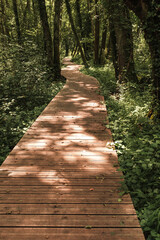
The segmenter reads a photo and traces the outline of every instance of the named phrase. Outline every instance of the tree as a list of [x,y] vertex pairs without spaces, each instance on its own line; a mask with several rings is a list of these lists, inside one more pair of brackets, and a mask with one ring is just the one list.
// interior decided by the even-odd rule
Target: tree
[[31,16],[30,17],[31,11],[31,4],[30,0],[27,0],[27,3],[24,11],[23,18],[23,25],[27,25],[26,26],[28,30],[30,28]]
[[[75,4],[76,16],[76,26],[80,27],[79,28],[78,30],[80,30],[80,36],[82,40],[85,36],[83,27],[82,20],[81,11],[80,0],[76,0]],[[86,58],[86,47],[85,43],[83,43],[83,47],[85,56]]]
[[54,56],[53,62],[54,66],[54,73],[55,79],[59,79],[61,77],[61,73],[60,56],[60,48],[59,50],[60,42],[60,16],[61,10],[62,0],[55,0],[54,11],[54,40],[53,38]]
[[145,36],[146,42],[148,43],[150,50],[152,61],[152,74],[154,90],[154,96],[153,107],[154,109],[156,104],[158,107],[157,115],[160,115],[159,111],[160,109],[160,8],[159,1],[157,0],[153,1],[153,0],[144,1],[146,0],[135,0],[137,1],[131,0],[124,0],[124,2],[136,15],[140,20],[141,21]]
[[112,0],[114,1],[110,1],[110,7],[112,10],[112,19],[114,27],[115,34],[116,40],[117,53],[118,73],[118,77],[120,82],[125,81],[138,82],[137,78],[134,65],[133,52],[133,45],[132,26],[128,9],[121,0],[117,2],[116,0]]
[[110,37],[110,47],[113,64],[115,71],[115,76],[118,81],[119,77],[118,62],[118,55],[117,48],[116,43],[117,45],[116,40],[115,28],[114,26],[113,19],[112,15],[109,15],[109,21]]
[[87,12],[84,24],[85,24],[85,36],[87,39],[87,41],[85,45],[86,46],[85,48],[86,52],[86,56],[88,60],[92,59],[93,55],[93,46],[92,48],[93,42],[92,38],[93,28],[93,24],[91,11],[92,9],[92,5],[91,7],[92,0],[87,0]]
[[13,5],[13,9],[15,17],[16,27],[17,33],[18,43],[21,44],[21,34],[20,25],[18,12],[17,5],[17,0],[12,0]]
[[46,9],[45,0],[38,0],[39,9],[41,22],[42,24],[44,39],[44,47],[46,54],[47,58],[47,62],[50,67],[53,68],[54,64],[53,57],[52,40],[51,34],[49,26],[47,13]]
[[71,9],[69,0],[65,0],[67,10],[70,22],[72,29],[73,32],[78,46],[79,47],[79,51],[80,51],[83,63],[85,66],[88,66],[86,58],[81,44],[80,41],[79,37],[77,33],[75,25],[73,19]]
[[98,0],[95,0],[95,33],[94,48],[94,62],[95,64],[99,64],[99,43],[100,27],[100,17],[99,13]]
[[81,29],[81,35],[83,35],[82,30],[82,19],[80,7],[80,0],[76,0],[75,5],[76,12],[77,18],[77,26],[78,24],[80,31]]
[[105,62],[105,51],[107,36],[108,28],[107,24],[107,20],[105,19],[104,18],[103,22],[102,37],[100,50],[99,57],[99,62],[100,64],[104,64]]
[[2,28],[1,32],[8,37],[8,40],[10,38],[9,27],[8,29],[7,20],[6,13],[5,4],[4,0],[1,0],[1,30]]

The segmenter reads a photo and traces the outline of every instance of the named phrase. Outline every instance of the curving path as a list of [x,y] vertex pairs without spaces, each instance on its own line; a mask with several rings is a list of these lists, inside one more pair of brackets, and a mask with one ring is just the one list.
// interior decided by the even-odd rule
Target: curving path
[[67,58],[63,61],[68,66],[62,70],[63,74],[67,79],[67,83],[57,96],[53,99],[15,147],[0,168],[0,239],[7,240],[40,240],[44,239],[57,240],[143,240],[144,237],[137,218],[136,213],[129,195],[120,196],[120,189],[123,178],[122,172],[117,171],[118,165],[117,156],[112,144],[111,132],[105,128],[107,116],[105,105],[103,103],[103,97],[99,95],[99,89],[97,80],[92,77],[84,75],[78,71],[80,66],[70,62]]

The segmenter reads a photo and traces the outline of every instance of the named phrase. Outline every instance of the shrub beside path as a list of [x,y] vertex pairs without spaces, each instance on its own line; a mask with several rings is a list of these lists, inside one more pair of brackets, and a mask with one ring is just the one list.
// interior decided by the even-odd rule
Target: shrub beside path
[[99,86],[97,81],[94,77],[87,76],[79,72],[80,66],[70,62],[70,60],[66,58],[63,63],[67,65],[61,72],[67,79],[66,85],[49,104],[42,113],[28,130],[6,159],[0,168],[0,239],[7,240],[39,240],[43,239],[62,240],[143,240],[144,237],[138,221],[136,213],[129,194],[121,195],[122,190],[123,175],[121,171],[117,171],[118,167],[117,155],[114,149],[110,130],[105,128],[107,116],[106,108],[103,102],[103,97],[99,95]]

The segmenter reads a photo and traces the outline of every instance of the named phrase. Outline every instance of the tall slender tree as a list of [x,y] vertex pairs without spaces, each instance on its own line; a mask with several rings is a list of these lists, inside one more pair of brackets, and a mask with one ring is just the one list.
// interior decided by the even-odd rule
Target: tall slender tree
[[110,43],[111,53],[113,64],[115,71],[115,76],[118,81],[119,76],[118,65],[118,55],[116,41],[116,37],[114,25],[113,20],[113,18],[111,14],[109,17],[109,21],[110,37]]
[[61,75],[61,71],[60,56],[60,48],[59,50],[60,46],[60,19],[62,3],[62,0],[55,0],[54,7],[54,37],[53,41],[54,55],[53,63],[54,65],[54,69],[55,79],[60,79]]
[[4,33],[8,38],[9,39],[10,38],[10,34],[9,29],[7,23],[6,11],[5,4],[4,0],[1,0],[1,13],[2,17],[1,15],[1,20],[2,24],[1,22],[2,25],[0,26],[3,26],[2,29],[4,28]]
[[53,54],[52,43],[52,39],[50,30],[49,26],[47,13],[46,9],[45,0],[38,0],[39,9],[40,15],[40,17],[42,24],[44,39],[44,47],[46,54],[47,58],[47,62],[50,67],[53,68],[54,64],[52,63],[54,62],[53,59]]
[[76,29],[75,25],[73,20],[72,13],[69,0],[65,0],[67,10],[70,22],[72,29],[73,32],[78,46],[79,48],[79,50],[81,54],[82,60],[85,66],[88,66],[87,62],[82,46],[77,32]]
[[104,64],[105,62],[105,58],[104,60],[105,56],[105,49],[106,45],[107,35],[108,28],[106,18],[103,23],[102,37],[100,50],[99,57],[99,62],[100,64]]
[[13,5],[13,9],[15,18],[16,25],[17,35],[18,43],[21,44],[22,43],[21,39],[22,41],[21,36],[20,23],[19,18],[17,4],[17,0],[12,0]]
[[[82,19],[81,10],[81,2],[80,0],[76,0],[75,2],[76,16],[76,26],[80,27],[79,28],[80,35],[81,39],[85,38],[85,34],[84,32]],[[83,47],[85,56],[86,58],[86,45],[83,41],[83,45],[82,43]]]
[[92,0],[87,0],[87,11],[85,25],[86,26],[85,31],[85,36],[88,40],[88,42],[86,44],[86,55],[87,59],[89,59],[90,60],[93,56],[93,49],[92,44],[93,46],[93,40],[91,38],[93,31],[93,24],[91,11],[92,9]]
[[119,79],[121,81],[127,81],[138,82],[137,77],[134,65],[133,52],[133,45],[132,26],[128,9],[121,0],[117,2],[116,0],[112,0],[111,2],[110,0],[112,11],[112,15],[115,32],[116,37],[116,41],[118,57],[118,61]]
[[160,9],[159,0],[155,0],[155,1],[151,0],[145,1],[147,0],[135,0],[137,1],[131,0],[124,0],[124,2],[136,15],[140,20],[145,34],[145,38],[149,46],[152,60],[152,72],[154,91],[154,98],[153,105],[154,105],[158,104],[158,109],[157,114],[160,118],[160,46]]
[[100,17],[98,4],[98,0],[95,0],[95,33],[94,48],[94,62],[95,64],[99,64],[99,47],[100,31]]
[[31,4],[30,0],[27,0],[27,3],[24,11],[23,18],[23,26],[24,24],[27,28],[28,30],[30,28],[30,24],[31,18],[30,13],[31,15]]

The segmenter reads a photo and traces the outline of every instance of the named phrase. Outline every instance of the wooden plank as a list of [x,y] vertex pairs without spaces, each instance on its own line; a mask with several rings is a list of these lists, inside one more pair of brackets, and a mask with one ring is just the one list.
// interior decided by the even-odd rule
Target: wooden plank
[[41,142],[34,139],[28,139],[28,141],[21,141],[16,145],[19,147],[26,147],[31,146],[31,148],[36,145],[36,147],[44,147],[44,143],[45,144],[45,148],[51,147],[52,149],[52,144],[60,145],[64,145],[71,146],[74,144],[85,146],[85,145],[89,145],[90,147],[95,146],[106,146],[107,140],[106,141],[106,142],[103,140],[88,139],[72,139],[67,140],[65,139],[59,140],[61,139],[49,140],[47,142],[46,138],[45,140]]
[[56,156],[59,160],[60,156],[63,160],[63,157],[71,156],[78,157],[93,157],[94,160],[94,156],[98,158],[99,157],[105,157],[107,161],[108,159],[112,160],[112,158],[118,159],[117,158],[117,156],[116,151],[115,151],[112,149],[108,149],[108,150],[104,152],[93,150],[88,148],[88,149],[83,148],[79,149],[76,148],[74,152],[72,149],[65,149],[65,153],[61,153],[59,157],[58,152],[58,150],[43,151],[39,150],[34,151],[20,150],[18,151],[13,149],[10,154],[7,158],[14,158],[12,157],[19,158],[25,158],[36,159],[34,158],[42,159],[46,159],[46,157],[53,157],[51,158],[55,160],[55,158]]
[[[7,171],[9,176],[13,176],[17,174],[18,177],[19,173],[23,176],[28,175],[37,176],[37,174],[40,176],[48,176],[52,177],[56,176],[59,172],[63,171],[62,176],[64,173],[67,177],[68,172],[70,173],[71,171],[72,175],[72,177],[73,179],[75,175],[76,177],[76,178],[81,176],[85,177],[86,175],[88,176],[92,176],[96,178],[98,175],[102,176],[100,175],[104,174],[104,178],[106,176],[105,169],[101,167],[97,168],[95,166],[91,167],[81,167],[76,169],[76,168],[65,169],[65,167],[61,166],[58,167],[60,168],[54,167],[46,167],[46,171],[43,167],[39,166],[38,167],[34,166],[25,166],[20,167],[15,165],[15,167],[9,165],[7,169],[5,166],[2,166],[1,171],[1,177],[6,176],[7,173]],[[116,173],[117,173],[118,176],[118,167],[111,164],[108,164],[107,168],[107,172]]]
[[17,157],[16,156],[12,156],[8,157],[1,167],[1,169],[7,168],[14,167],[17,169],[19,167],[25,166],[26,168],[33,165],[37,167],[43,166],[44,168],[51,167],[54,169],[62,168],[62,167],[66,169],[73,169],[77,170],[77,168],[82,169],[88,169],[93,168],[102,169],[107,169],[107,167],[111,165],[111,166],[115,167],[119,166],[118,162],[114,158],[110,160],[106,158],[104,163],[104,161],[102,157],[93,156],[93,158],[91,157],[92,161],[87,160],[85,156],[81,156],[77,157],[73,156],[56,157],[50,158],[44,156],[40,157],[32,156],[30,157],[25,155],[21,155]]
[[104,141],[106,140],[108,135],[103,132],[101,134],[99,133],[92,134],[86,133],[84,135],[84,132],[80,133],[75,133],[77,132],[70,134],[71,133],[61,132],[63,133],[59,133],[58,137],[56,133],[49,134],[39,133],[32,134],[26,133],[21,140],[21,142],[25,142],[32,141],[39,139],[42,141],[49,140],[53,141],[56,140],[64,140],[66,138],[68,140],[84,140],[82,139],[89,140],[96,140],[94,139],[104,140]]
[[23,150],[28,151],[45,151],[43,152],[61,150],[62,152],[62,147],[65,151],[65,147],[67,147],[66,151],[74,153],[75,152],[79,152],[83,150],[84,151],[86,150],[96,152],[103,152],[105,153],[110,152],[108,153],[112,152],[111,149],[113,147],[106,147],[107,142],[102,144],[96,144],[96,141],[93,145],[93,143],[89,144],[87,141],[85,142],[82,141],[78,143],[74,142],[69,142],[71,141],[65,142],[62,141],[61,143],[59,142],[57,142],[54,146],[54,144],[51,146],[46,146],[39,144],[41,145],[36,144],[16,145],[13,151],[19,151]]
[[[89,170],[91,171],[86,170],[80,172],[75,172],[73,171],[69,172],[65,171],[61,172],[61,170],[57,171],[53,169],[53,170],[46,172],[42,172],[37,173],[33,172],[33,173],[25,171],[23,172],[9,171],[4,174],[6,175],[2,175],[2,178],[10,176],[10,177],[14,177],[33,178],[46,178],[48,177],[54,179],[58,178],[75,179],[80,178],[78,179],[83,179],[83,178],[87,179],[92,178],[92,179],[96,178],[100,178],[104,173],[104,171],[100,171],[96,170],[95,171]],[[108,176],[107,176],[108,178],[116,176],[119,177],[123,175],[121,173],[116,171],[116,169],[108,168],[107,170]]]
[[[1,167],[1,169],[4,169],[6,167],[11,167],[15,166],[16,168],[16,163],[19,163],[19,165],[24,166],[22,165],[26,166],[27,162],[30,163],[34,162],[35,166],[44,165],[48,165],[48,163],[56,166],[57,167],[61,165],[66,166],[70,166],[70,168],[74,167],[85,167],[90,166],[90,168],[95,168],[93,167],[102,168],[102,166],[105,170],[109,165],[112,166],[119,165],[116,158],[113,156],[109,157],[111,156],[106,157],[97,155],[93,156],[75,156],[73,155],[55,156],[56,154],[50,157],[44,156],[37,156],[33,154],[34,155],[21,155],[15,156],[11,155],[9,156]],[[20,162],[23,163],[25,164],[20,164]],[[9,164],[12,165],[14,166],[10,166],[9,166]]]
[[60,190],[59,192],[54,194],[52,193],[44,194],[38,193],[40,194],[12,194],[8,193],[4,194],[0,194],[0,203],[33,203],[31,204],[38,203],[103,203],[101,204],[110,203],[118,203],[119,201],[122,203],[131,203],[131,199],[129,195],[125,195],[122,197],[119,196],[119,193],[115,192],[106,192],[102,194],[94,193],[94,192],[82,193],[78,194],[70,193],[62,193]]
[[105,240],[144,240],[143,233],[142,235],[142,230],[139,228],[112,228],[88,229],[82,228],[84,229],[74,228],[53,228],[16,228],[12,227],[14,228],[1,228],[0,231],[0,239],[3,240],[32,240],[30,239],[39,240],[48,240],[46,239],[53,240]]
[[57,133],[49,133],[37,132],[31,133],[27,131],[23,137],[22,139],[29,139],[27,138],[35,139],[41,137],[43,139],[47,139],[45,138],[52,139],[59,139],[67,137],[67,139],[83,139],[85,136],[85,139],[99,139],[99,137],[102,137],[106,139],[107,136],[110,135],[111,135],[110,129],[106,129],[105,131],[96,131],[96,129],[95,128],[93,132],[91,132],[85,131],[85,133],[83,129],[81,132],[70,132],[64,131],[66,132],[61,131],[57,136]]
[[125,204],[121,203],[109,204],[101,204],[97,203],[99,204],[0,204],[0,214],[16,215],[18,214],[25,215],[23,214],[34,215],[38,215],[59,214],[77,214],[75,215],[82,214],[90,214],[105,215],[110,214],[117,215],[121,214],[126,215],[136,215],[136,212],[134,208],[132,203]]
[[[38,184],[38,179],[31,178],[25,179],[26,181],[22,184],[15,185],[16,182],[24,180],[24,178],[17,178],[16,177],[17,181],[12,183],[12,181],[6,182],[9,184],[1,184],[0,187],[0,192],[3,191],[7,190],[8,192],[16,190],[17,191],[24,191],[24,192],[29,190],[44,191],[54,191],[57,189],[65,191],[69,190],[76,191],[86,191],[102,192],[103,191],[120,191],[122,187],[122,183],[120,179],[107,179],[107,181],[99,181],[92,179],[92,181],[89,179],[74,179],[69,182],[68,180],[68,182],[62,179],[62,181],[55,181],[58,179],[47,179],[45,178],[41,180],[44,181],[49,181],[47,182],[52,184]],[[34,183],[36,184],[34,186],[33,182]],[[13,189],[12,185],[13,186],[15,187]],[[31,179],[31,182],[27,182],[30,181]],[[15,180],[15,178],[12,179]],[[26,185],[24,184],[27,183]]]
[[[115,156],[116,156],[116,152],[114,149],[110,148],[104,148],[106,147],[100,148],[94,147],[94,148],[89,147],[83,148],[85,147],[77,147],[73,148],[73,146],[71,147],[67,147],[65,150],[63,147],[64,153],[61,150],[63,149],[57,146],[54,148],[46,151],[46,150],[39,149],[37,150],[33,150],[19,149],[19,150],[14,148],[9,155],[14,156],[16,155],[18,158],[18,155],[32,155],[37,156],[35,155],[47,156],[51,156],[53,157],[57,155],[57,154],[61,154],[62,158],[64,156],[70,155],[79,156],[95,156],[93,155],[100,156],[106,156],[111,154]],[[61,153],[57,153],[60,151],[61,151]]]
[[[29,135],[35,135],[33,134],[37,135],[38,134],[42,136],[45,135],[49,136],[48,135],[52,136],[52,135],[56,134],[57,130],[58,132],[58,129],[61,134],[64,133],[70,135],[68,134],[80,133],[84,133],[84,129],[82,124],[81,128],[80,126],[76,128],[70,128],[66,129],[61,127],[61,126],[56,127],[56,131],[52,131],[51,133],[48,129],[45,129],[41,128],[41,132],[40,130],[39,132],[37,127],[35,130],[32,128],[30,128],[28,129],[26,134]],[[87,129],[86,128],[85,133],[87,133],[95,135],[97,134],[98,135],[103,135],[105,132],[107,135],[107,130],[108,130],[105,126],[100,129]]]
[[118,217],[115,215],[83,215],[68,215],[62,214],[64,215],[1,215],[0,222],[0,226],[5,227],[13,226],[24,227],[55,227],[53,228],[62,227],[68,228],[72,227],[76,227],[85,228],[85,226],[99,227],[103,228],[108,227],[131,227],[129,228],[135,227],[139,227],[139,223],[136,215],[119,215]]
[[68,186],[93,186],[102,186],[109,187],[113,186],[117,187],[120,185],[117,183],[121,182],[122,179],[118,178],[106,178],[106,179],[102,177],[94,178],[73,179],[66,179],[62,177],[55,178],[51,180],[51,179],[42,178],[41,180],[38,178],[31,178],[25,177],[27,178],[19,177],[4,177],[6,178],[1,177],[0,180],[0,186],[7,186],[5,187],[14,186],[55,186],[59,186],[63,185]]
[[[100,192],[98,193],[102,194],[102,192],[120,192],[120,186],[122,185],[109,185],[108,187],[104,186],[99,186],[101,185],[96,186],[90,184],[88,180],[88,185],[86,186],[80,185],[74,185],[76,186],[70,185],[71,186],[65,185],[60,185],[58,184],[54,186],[32,186],[19,186],[21,185],[16,186],[15,185],[13,189],[13,186],[0,186],[0,193],[52,193],[62,191],[60,192],[66,193],[70,192],[74,193],[78,192],[79,193],[86,193],[90,191],[95,193]],[[76,182],[74,183],[76,184]]]
[[41,120],[37,119],[35,123],[31,125],[34,127],[35,126],[49,126],[53,124],[54,125],[61,124],[63,125],[67,123],[71,124],[80,125],[92,124],[94,125],[96,123],[103,124],[107,124],[106,115],[103,115],[105,116],[100,118],[96,116],[95,117],[87,118],[86,120],[81,118],[81,116],[73,116],[69,117],[65,116],[54,116],[51,118],[50,119],[46,119],[44,115],[43,119],[45,120]]
[[[53,125],[51,129],[51,126],[50,128],[46,126],[47,127],[41,126],[42,127],[38,126],[37,127],[35,126],[31,126],[29,130],[26,132],[30,133],[34,131],[41,132],[52,132],[50,133],[61,131],[62,129],[65,130],[70,130],[74,131],[81,130],[83,129],[84,132],[84,128],[88,131],[90,130],[93,131],[93,132],[98,130],[99,131],[103,131],[107,128],[105,126],[101,125],[100,127],[98,123],[91,126],[86,125],[88,124],[78,125],[79,124],[75,125],[76,124],[69,125],[59,124],[55,124],[53,128]],[[97,130],[94,129],[98,128],[97,129]]]

